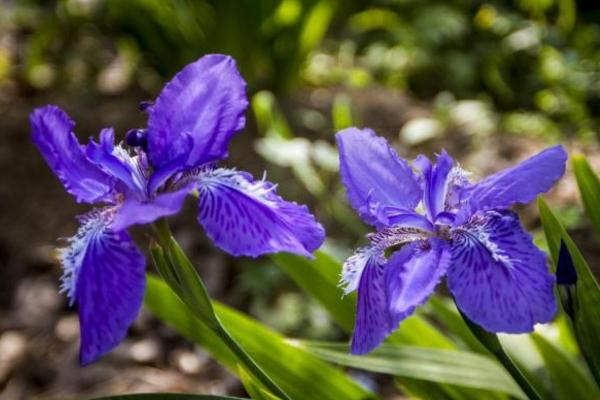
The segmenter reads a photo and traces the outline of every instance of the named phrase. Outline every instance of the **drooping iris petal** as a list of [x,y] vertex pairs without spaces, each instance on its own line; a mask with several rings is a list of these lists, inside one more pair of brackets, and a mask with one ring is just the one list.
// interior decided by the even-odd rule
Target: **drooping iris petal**
[[374,255],[365,259],[358,285],[357,309],[354,329],[351,346],[351,352],[354,354],[364,354],[369,352],[379,345],[390,333],[393,328],[393,321],[388,306],[388,298],[386,289],[384,264],[385,262],[382,255]]
[[35,109],[30,118],[32,129],[32,138],[47,163],[63,184],[69,193],[73,194],[78,202],[94,203],[100,201],[111,202],[113,198],[114,179],[102,171],[86,158],[84,151],[73,132],[74,122],[60,108],[50,105]]
[[417,205],[421,199],[422,191],[409,165],[397,156],[396,152],[390,147],[384,138],[376,136],[374,132],[368,129],[349,128],[335,134],[340,154],[340,173],[342,182],[346,188],[349,200],[351,204],[365,222],[379,227],[388,226],[390,222],[385,208],[391,207],[395,210],[402,209],[412,211]]
[[490,332],[520,333],[532,331],[534,324],[549,322],[557,311],[553,290],[554,277],[548,271],[545,254],[533,244],[531,235],[524,231],[516,214],[509,211],[490,210],[475,215],[462,227],[452,233],[452,262],[447,274],[448,285],[459,307],[469,318]]
[[[89,159],[109,174],[115,177],[123,185],[140,199],[146,198],[147,192],[146,184],[147,180],[146,173],[146,169],[139,161],[139,156],[131,156],[121,145],[115,146],[114,141],[114,129],[103,129],[100,134],[100,144],[97,143],[92,140],[86,147],[86,154]],[[121,190],[122,194],[125,191]]]
[[133,197],[127,197],[123,203],[121,203],[111,224],[111,229],[117,230],[121,230],[134,225],[151,223],[162,217],[177,214],[181,209],[187,196],[193,188],[189,185],[184,188],[174,191],[156,195],[149,199],[141,201]]
[[390,311],[394,319],[394,327],[401,321],[413,313],[415,308],[423,303],[434,291],[437,285],[446,272],[451,260],[451,255],[448,245],[440,239],[432,238],[426,241],[413,242],[404,246],[390,257],[385,267],[386,281]]
[[287,252],[308,256],[321,245],[324,239],[324,230],[305,206],[285,201],[275,193],[275,186],[266,180],[253,181],[251,174],[225,169],[209,169],[198,174],[199,206],[198,221],[202,224],[208,236],[222,249],[235,256],[243,255],[255,257],[266,253]]
[[91,363],[107,352],[116,347],[126,334],[129,327],[137,315],[142,303],[145,284],[145,261],[142,254],[125,231],[113,231],[107,227],[110,217],[106,210],[90,212],[81,219],[81,226],[76,235],[70,239],[70,247],[61,250],[60,256],[65,272],[63,279],[62,290],[67,292],[71,303],[78,302],[81,337],[80,362],[84,365]]
[[[232,136],[245,125],[244,113],[248,104],[245,89],[245,82],[238,72],[234,59],[227,56],[214,54],[205,56],[185,67],[166,85],[154,104],[149,110],[148,128],[147,132],[150,161],[156,169],[160,169],[174,160],[179,159],[184,155],[182,167],[192,167],[224,158],[227,154],[227,145]],[[193,148],[189,151],[186,134],[193,138]]]
[[363,271],[367,264],[370,258],[374,257],[381,252],[381,251],[374,247],[364,247],[359,249],[343,263],[341,278],[339,286],[343,288],[344,294],[348,294],[358,289],[358,288]]
[[467,218],[476,211],[497,208],[507,208],[517,203],[525,204],[534,200],[536,196],[549,190],[556,181],[561,178],[565,170],[565,164],[568,156],[561,144],[547,149],[513,167],[504,170],[492,175],[464,190],[461,198],[468,199],[465,208],[461,210],[462,220]]

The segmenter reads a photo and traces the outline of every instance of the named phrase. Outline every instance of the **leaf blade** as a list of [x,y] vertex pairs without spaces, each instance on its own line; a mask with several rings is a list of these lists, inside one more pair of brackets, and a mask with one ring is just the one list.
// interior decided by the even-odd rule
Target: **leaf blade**
[[[213,302],[214,308],[221,322],[233,335],[264,370],[294,399],[321,399],[325,400],[350,399],[372,399],[377,397],[350,379],[340,370],[331,366],[309,353],[286,343],[280,335],[256,321],[218,302]],[[239,362],[235,356],[219,339],[215,334],[194,315],[168,287],[164,282],[154,276],[148,276],[145,305],[154,315],[176,329],[181,334],[191,341],[200,345],[218,361],[235,374],[239,372],[237,368]]]
[[600,335],[600,295],[600,288],[588,265],[573,240],[542,198],[538,198],[538,206],[543,227],[551,253],[554,267],[558,262],[561,239],[566,246],[574,264],[577,273],[576,296],[576,305],[573,320],[573,326],[580,350],[587,362],[596,381],[600,386],[600,343],[597,339]]
[[346,366],[386,374],[472,388],[503,392],[524,399],[524,394],[500,365],[490,358],[473,353],[441,349],[431,349],[412,346],[407,346],[384,344],[368,355],[356,356],[348,354],[346,345],[338,343],[295,341],[296,345],[312,352],[316,355],[327,361]]

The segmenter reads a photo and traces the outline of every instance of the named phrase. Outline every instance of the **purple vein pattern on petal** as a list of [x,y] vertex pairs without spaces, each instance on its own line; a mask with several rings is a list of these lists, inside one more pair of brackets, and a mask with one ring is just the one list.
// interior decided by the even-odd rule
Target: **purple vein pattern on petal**
[[[215,54],[205,56],[183,68],[165,87],[150,110],[148,124],[148,143],[150,160],[155,168],[159,169],[186,154],[182,167],[192,167],[226,157],[228,143],[231,137],[245,125],[244,113],[248,104],[245,89],[245,82],[238,72],[235,62],[231,57]],[[193,138],[193,148],[189,151],[186,134]]]
[[145,261],[142,254],[125,231],[108,230],[106,216],[98,211],[94,211],[81,218],[81,226],[76,235],[70,239],[70,247],[61,250],[60,256],[65,272],[63,279],[62,290],[66,292],[72,302],[78,302],[81,337],[80,360],[82,365],[89,364],[118,345],[126,334],[128,328],[134,320],[142,304],[145,284]]
[[463,192],[462,197],[468,200],[467,207],[463,212],[467,216],[477,211],[495,208],[507,208],[517,203],[525,204],[534,200],[536,196],[549,190],[558,179],[564,174],[567,154],[561,144],[547,149],[528,159],[512,167],[489,176],[478,183],[471,186]]
[[491,210],[474,215],[463,227],[453,231],[452,260],[447,275],[448,285],[460,309],[472,320],[487,330],[493,332],[520,333],[532,331],[534,324],[550,322],[555,314],[556,307],[553,289],[554,278],[548,270],[545,254],[533,244],[531,235],[524,231],[516,214],[507,210],[500,211]]
[[251,174],[225,169],[205,170],[198,175],[199,205],[198,220],[215,244],[232,255],[238,256],[243,255],[255,257],[266,253],[287,252],[308,256],[321,245],[324,239],[324,230],[305,206],[285,201],[275,193],[275,185],[263,180],[253,181]]
[[32,138],[47,163],[63,184],[69,193],[73,194],[78,202],[93,203],[99,201],[112,202],[112,192],[114,184],[114,179],[102,171],[86,158],[84,151],[73,132],[74,122],[68,117],[66,113],[56,106],[50,105],[35,109],[30,117],[32,129]]
[[348,197],[351,204],[365,222],[380,227],[389,226],[388,210],[393,209],[413,210],[421,199],[422,191],[410,167],[405,161],[400,159],[384,138],[376,136],[374,132],[368,129],[349,128],[335,134],[340,154],[340,173],[342,182],[346,188]]
[[450,263],[451,255],[449,248],[445,242],[439,239],[432,238],[426,241],[414,242],[406,245],[392,255],[386,264],[386,280],[390,312],[394,318],[394,328],[401,321],[413,313],[415,308],[424,303],[434,291],[437,285],[446,272]]
[[356,318],[350,351],[354,354],[364,354],[369,352],[379,345],[390,333],[393,328],[393,322],[388,307],[388,298],[386,289],[385,278],[384,260],[382,255],[375,254],[370,257],[364,259],[364,264],[362,268],[358,285],[358,289]]

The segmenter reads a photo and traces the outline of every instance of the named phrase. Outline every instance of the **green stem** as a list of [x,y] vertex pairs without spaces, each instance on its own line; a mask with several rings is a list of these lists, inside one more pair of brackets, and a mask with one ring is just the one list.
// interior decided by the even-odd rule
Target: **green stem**
[[155,235],[157,240],[162,247],[166,249],[170,246],[170,241],[173,236],[167,221],[165,218],[161,218],[154,223],[152,227],[156,235]]
[[268,376],[254,361],[251,357],[239,344],[222,325],[214,331],[219,337],[237,357],[244,365],[247,370],[264,384],[267,389],[283,400],[291,400],[289,396],[273,381]]
[[542,398],[526,377],[504,350],[496,334],[491,333],[486,331],[467,317],[457,306],[461,316],[470,330],[474,335],[500,362],[527,396],[531,400],[542,400]]
[[530,400],[542,400],[541,396],[537,392],[534,388],[529,381],[504,350],[500,348],[500,350],[493,353],[496,357],[510,374],[513,378]]
[[[171,288],[184,303],[202,319],[206,326],[210,328],[237,357],[244,367],[270,391],[282,400],[291,400],[289,396],[270,378],[241,346],[226,329],[214,313],[209,295],[202,280],[193,267],[186,256],[174,240],[167,221],[163,218],[155,222],[152,226],[157,240],[164,252],[168,253],[166,258],[173,269],[173,275],[179,279],[167,279],[169,276],[162,276]],[[193,310],[201,306],[210,310]],[[191,285],[190,281],[196,281],[196,285]],[[159,267],[159,272],[163,273]],[[196,296],[190,295],[195,293]]]

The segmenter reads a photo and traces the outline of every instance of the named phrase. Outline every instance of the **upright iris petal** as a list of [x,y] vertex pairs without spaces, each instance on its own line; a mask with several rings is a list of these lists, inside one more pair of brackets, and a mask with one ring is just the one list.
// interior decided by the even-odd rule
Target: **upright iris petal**
[[[531,331],[536,323],[549,322],[557,309],[552,289],[554,280],[548,269],[545,256],[533,243],[530,235],[523,230],[516,215],[505,208],[513,204],[531,201],[537,194],[548,190],[563,174],[567,155],[560,146],[553,147],[510,169],[497,173],[479,183],[470,184],[467,173],[454,163],[451,157],[443,150],[433,164],[426,156],[419,156],[412,165],[416,172],[415,176],[405,161],[399,159],[383,139],[375,136],[372,132],[349,128],[337,134],[340,157],[341,179],[347,190],[349,201],[365,221],[376,226],[380,230],[367,236],[371,244],[360,249],[344,263],[341,282],[345,293],[358,290],[357,315],[352,342],[352,353],[362,354],[372,350],[424,301],[428,298],[444,275],[459,307],[472,320],[489,331],[516,333]],[[418,215],[415,208],[422,201],[426,215]],[[392,251],[389,260],[384,256]]]
[[376,137],[373,131],[367,129],[361,130],[354,128],[349,128],[336,134],[336,138],[340,152],[340,172],[342,181],[346,188],[349,201],[365,222],[380,227],[389,225],[390,214],[414,209],[420,201],[422,196],[420,187],[409,166],[405,161],[400,159],[396,153],[383,138]]
[[427,215],[430,220],[435,221],[438,215],[445,211],[445,202],[447,191],[448,177],[453,165],[453,161],[444,150],[437,158],[437,163],[433,166],[429,165],[423,172],[425,182],[425,186],[423,200]]
[[[160,169],[184,155],[184,166],[193,167],[213,161],[217,161],[227,156],[227,145],[232,136],[244,127],[245,121],[244,114],[248,104],[246,93],[246,84],[240,75],[232,58],[227,56],[215,54],[203,57],[197,61],[188,65],[181,71],[166,85],[149,112],[148,129],[147,134],[150,159],[155,168]],[[188,148],[187,138],[183,134],[189,134],[192,140],[192,147]]]

